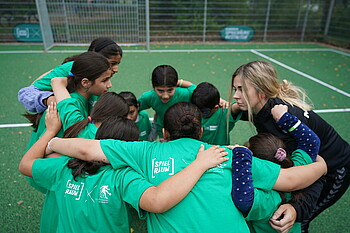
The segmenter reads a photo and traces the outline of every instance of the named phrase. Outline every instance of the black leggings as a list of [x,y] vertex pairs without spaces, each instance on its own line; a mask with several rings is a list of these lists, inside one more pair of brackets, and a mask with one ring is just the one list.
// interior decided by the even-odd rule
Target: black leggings
[[331,206],[342,197],[342,196],[347,190],[349,186],[350,182],[350,166],[346,166],[348,167],[343,167],[338,169],[334,172],[325,176],[325,180],[324,185],[316,206],[311,213],[310,218],[303,220],[301,224],[302,232],[308,233],[309,225],[311,221],[327,208]]

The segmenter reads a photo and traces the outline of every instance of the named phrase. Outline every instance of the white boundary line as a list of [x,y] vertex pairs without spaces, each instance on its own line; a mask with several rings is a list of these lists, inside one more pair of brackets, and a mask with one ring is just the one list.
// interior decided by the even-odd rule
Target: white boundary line
[[[330,109],[314,110],[314,112],[319,113],[328,113],[345,112],[350,112],[350,108],[346,108],[344,109]],[[7,128],[24,127],[29,127],[32,125],[29,123],[20,123],[18,124],[0,124],[0,129],[3,128]],[[153,119],[153,118],[151,117],[149,118],[152,123]]]
[[[182,50],[176,49],[178,50],[151,50],[148,52],[153,53],[160,53],[193,52],[199,52],[197,53],[206,52],[250,52],[253,50],[251,49],[199,49],[185,50],[187,49]],[[265,52],[263,51],[276,52],[284,52],[299,51],[304,52],[302,51],[319,52],[325,51],[334,52],[342,55],[349,56],[350,56],[350,53],[348,53],[340,51],[334,49],[324,48],[297,48],[293,49],[254,49],[254,51],[258,51]],[[86,52],[86,50],[50,50],[47,52],[43,51],[27,50],[20,50],[18,51],[0,51],[0,54],[11,54],[36,53],[51,53],[55,54],[70,53],[79,53]],[[132,53],[134,52],[139,53],[141,52],[145,53],[149,51],[145,50],[123,50],[124,52],[128,52]]]
[[21,127],[28,127],[32,125],[29,123],[21,123],[19,124],[0,124],[0,128],[6,128]]
[[266,59],[283,67],[289,70],[307,78],[324,86],[335,91],[348,97],[350,97],[350,94],[346,92],[332,86],[311,76],[293,68],[270,57],[258,52],[255,50],[251,50],[251,52]]

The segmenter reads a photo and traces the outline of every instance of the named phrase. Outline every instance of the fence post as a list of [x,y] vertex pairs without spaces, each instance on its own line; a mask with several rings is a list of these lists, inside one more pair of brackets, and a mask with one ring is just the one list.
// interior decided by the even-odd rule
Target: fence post
[[150,52],[150,24],[149,7],[149,0],[146,0],[145,8],[146,18],[146,47],[148,52]]
[[327,34],[328,36],[329,27],[332,16],[334,6],[334,2],[336,1],[332,0],[331,0],[331,4],[328,12],[326,24],[324,32],[325,37]]
[[271,0],[268,1],[266,16],[265,25],[264,32],[263,41],[266,42],[267,33],[269,21],[270,10],[271,6]]
[[305,32],[306,30],[308,17],[310,8],[311,8],[311,0],[308,0],[307,5],[306,13],[305,14],[303,27],[301,35],[301,41],[304,41]]
[[69,29],[68,18],[66,6],[65,0],[62,0],[63,8],[64,15],[65,21],[66,34],[66,38],[67,42],[71,42],[70,31]]
[[36,3],[38,14],[43,41],[44,49],[46,52],[54,45],[53,36],[49,17],[46,2],[46,0],[36,0]]
[[205,0],[204,3],[204,17],[203,21],[204,19],[203,24],[203,42],[207,41],[206,40],[206,30],[207,14],[207,0]]
[[296,27],[297,29],[299,27],[301,14],[302,8],[302,1],[304,0],[300,0],[299,5],[299,9],[297,18]]

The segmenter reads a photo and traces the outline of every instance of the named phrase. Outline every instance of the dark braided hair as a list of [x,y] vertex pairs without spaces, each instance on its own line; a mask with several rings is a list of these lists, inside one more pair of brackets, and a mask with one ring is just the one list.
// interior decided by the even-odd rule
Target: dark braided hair
[[164,128],[169,134],[169,140],[173,140],[181,138],[187,138],[200,139],[201,135],[201,113],[199,109],[194,104],[186,102],[180,102],[173,105],[165,111],[164,122]]
[[168,65],[159,65],[153,70],[152,75],[152,84],[153,88],[162,86],[171,87],[175,87],[177,86],[178,78],[178,74],[177,72],[172,66]]

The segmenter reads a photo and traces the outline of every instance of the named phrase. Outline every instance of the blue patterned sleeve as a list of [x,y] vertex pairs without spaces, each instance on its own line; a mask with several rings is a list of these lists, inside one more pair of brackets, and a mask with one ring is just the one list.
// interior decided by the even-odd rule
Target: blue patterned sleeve
[[254,198],[254,188],[253,184],[251,168],[252,164],[252,153],[249,149],[242,147],[235,147],[233,150],[232,169],[233,173],[232,182],[232,191],[231,193],[233,201],[238,209],[246,216],[249,212],[253,204]]
[[42,91],[33,85],[30,85],[30,86],[20,89],[18,93],[18,100],[28,111],[38,113],[44,112],[47,108],[47,106],[43,104],[43,100],[53,95],[53,92],[49,91]]
[[294,138],[297,142],[297,149],[300,149],[308,153],[312,160],[313,161],[315,162],[319,151],[320,145],[320,140],[318,136],[305,124],[300,121],[297,117],[287,112],[278,120],[277,125],[283,130],[289,132]]

